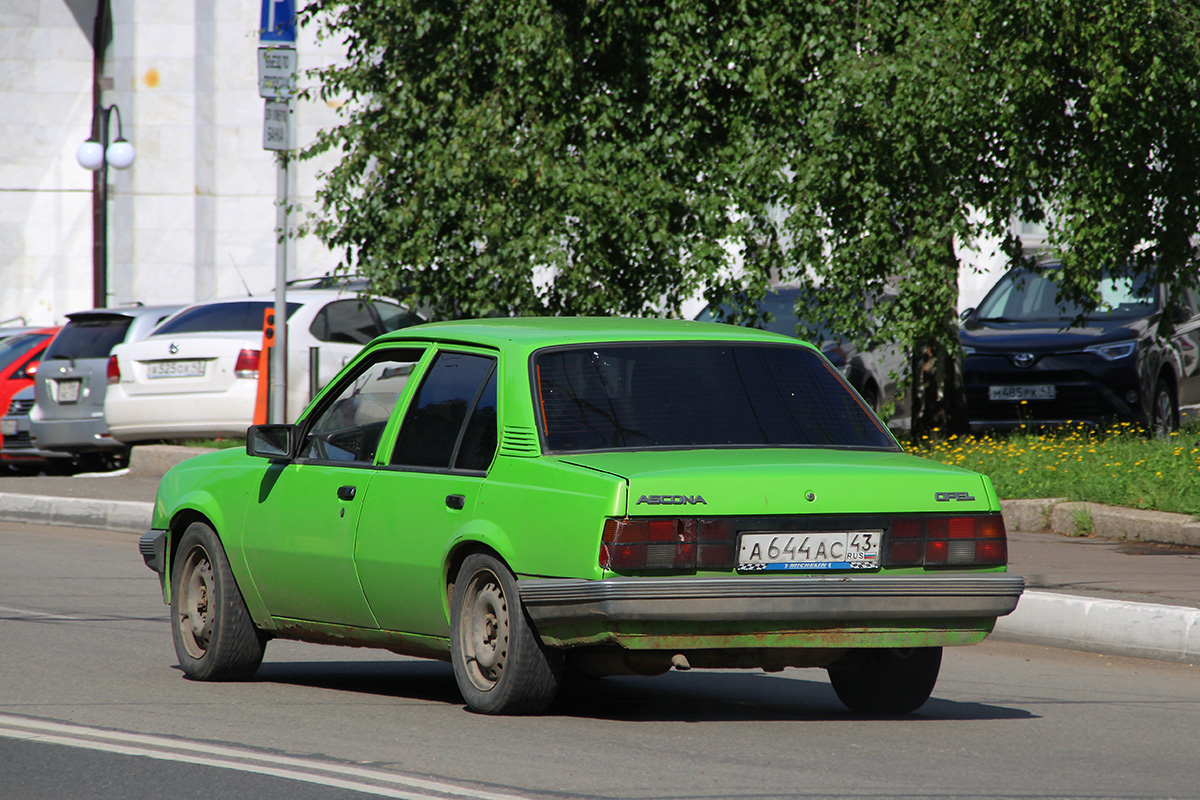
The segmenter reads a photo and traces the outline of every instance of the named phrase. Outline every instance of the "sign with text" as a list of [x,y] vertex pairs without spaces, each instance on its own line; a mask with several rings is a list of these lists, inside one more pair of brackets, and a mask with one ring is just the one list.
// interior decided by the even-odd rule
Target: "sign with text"
[[260,97],[267,99],[287,98],[294,92],[297,63],[296,49],[283,47],[259,47],[258,52],[258,74]]
[[295,0],[262,0],[259,34],[259,41],[266,43],[285,44],[296,45]]
[[263,136],[263,149],[268,150],[289,150],[290,109],[287,101],[266,100],[265,105]]

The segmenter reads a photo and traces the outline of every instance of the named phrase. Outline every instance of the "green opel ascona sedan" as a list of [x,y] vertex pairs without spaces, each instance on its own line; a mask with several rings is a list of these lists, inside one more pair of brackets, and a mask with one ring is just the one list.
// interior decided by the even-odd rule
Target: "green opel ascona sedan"
[[987,477],[904,454],[886,427],[816,348],[786,336],[724,325],[664,320],[532,318],[438,323],[408,328],[374,340],[317,396],[296,424],[250,427],[246,449],[205,454],[172,468],[162,480],[141,555],[160,575],[178,657],[186,675],[205,681],[253,677],[272,637],[367,647],[450,661],[467,706],[484,714],[536,713],[550,705],[566,673],[657,675],[671,669],[824,667],[841,702],[859,713],[908,713],[923,705],[935,685],[944,646],[976,644],[1018,603],[1024,579],[1006,574],[1007,542],[997,497]]

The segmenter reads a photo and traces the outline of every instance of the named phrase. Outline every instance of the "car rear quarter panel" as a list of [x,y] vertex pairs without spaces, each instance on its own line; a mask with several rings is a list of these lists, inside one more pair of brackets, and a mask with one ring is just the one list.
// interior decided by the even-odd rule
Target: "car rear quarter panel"
[[[494,532],[488,540],[478,539],[479,543],[491,545],[519,576],[569,577],[591,579],[603,577],[598,560],[601,534],[606,517],[623,515],[626,504],[626,482],[620,478],[550,458],[521,458],[500,456],[481,489],[476,516],[494,525]],[[453,550],[460,550],[471,542],[465,537],[454,543]]]

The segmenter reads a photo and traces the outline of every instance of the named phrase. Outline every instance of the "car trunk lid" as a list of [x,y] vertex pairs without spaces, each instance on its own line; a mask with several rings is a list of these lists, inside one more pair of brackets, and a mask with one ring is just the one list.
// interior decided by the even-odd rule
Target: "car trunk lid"
[[989,480],[975,473],[897,452],[837,450],[817,448],[769,449],[714,449],[691,451],[661,451],[586,453],[559,456],[566,462],[623,477],[629,485],[627,512],[630,516],[671,515],[748,515],[759,516],[848,513],[858,514],[993,511],[998,507]]

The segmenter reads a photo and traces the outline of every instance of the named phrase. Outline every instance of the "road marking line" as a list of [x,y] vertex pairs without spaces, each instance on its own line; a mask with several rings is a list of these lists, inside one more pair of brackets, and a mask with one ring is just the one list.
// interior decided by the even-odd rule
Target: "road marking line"
[[[202,765],[266,775],[405,800],[440,800],[448,795],[476,800],[529,800],[523,796],[490,792],[373,769],[263,753],[231,747],[204,744],[155,736],[99,729],[0,714],[0,737],[12,738],[157,759]],[[424,794],[392,788],[387,784],[438,793]]]
[[83,617],[59,615],[48,612],[44,612],[31,610],[0,606],[0,613],[14,614],[22,617],[26,617],[70,621],[84,621]]

